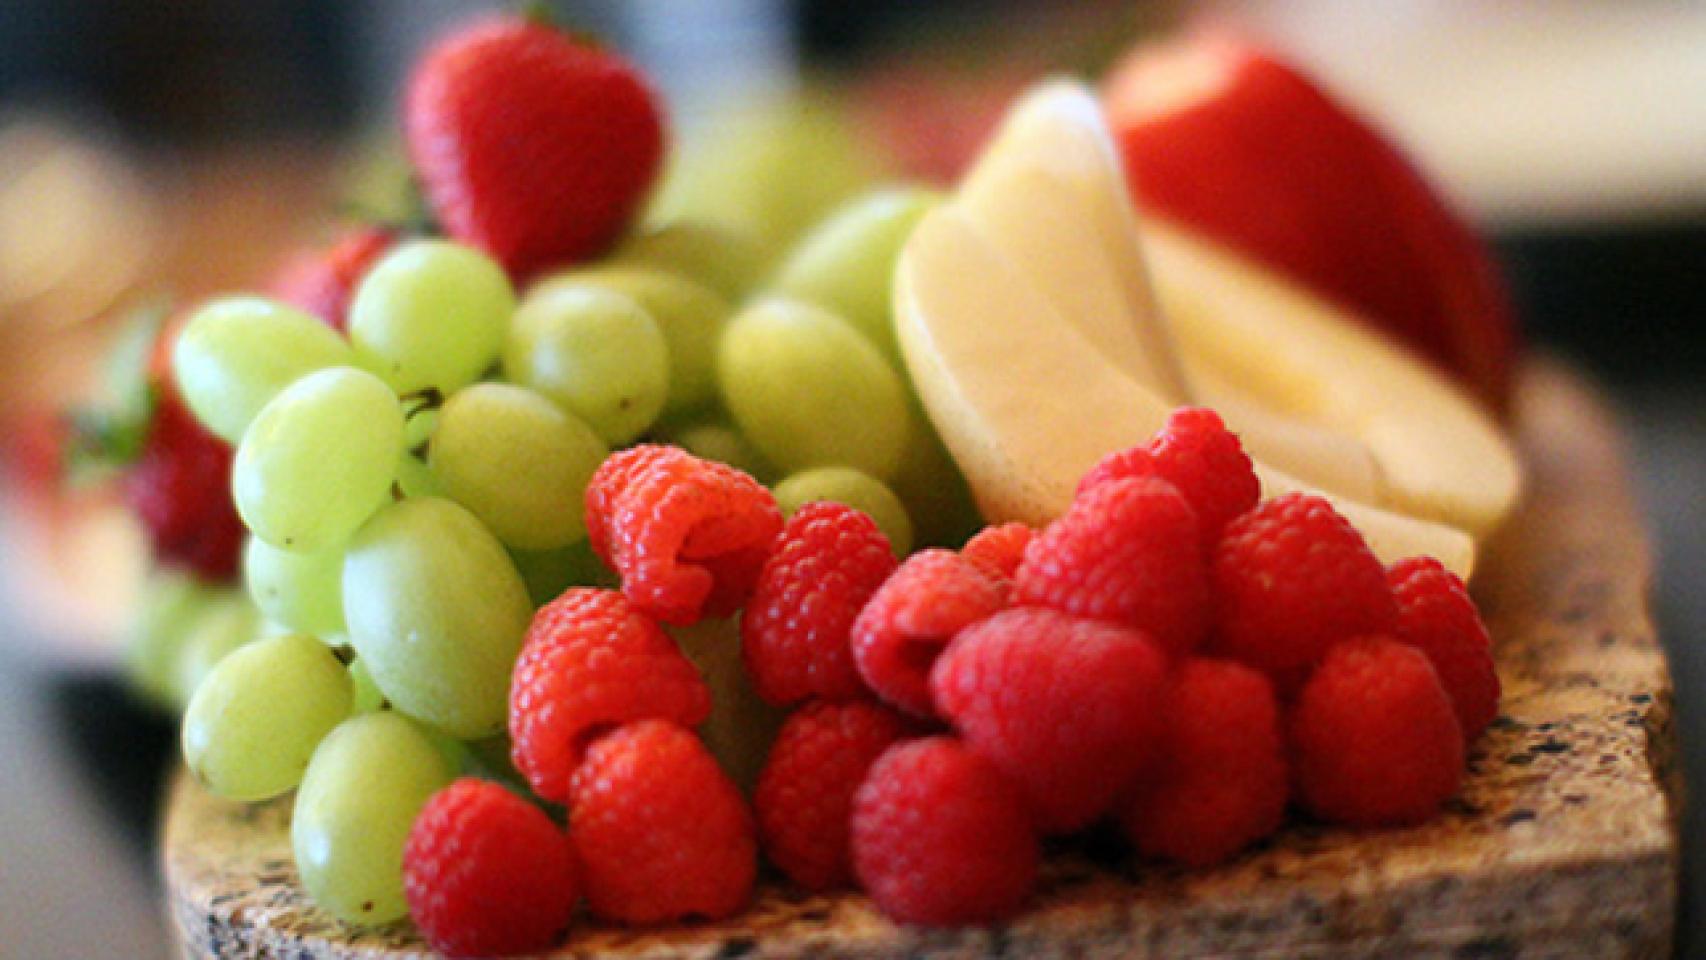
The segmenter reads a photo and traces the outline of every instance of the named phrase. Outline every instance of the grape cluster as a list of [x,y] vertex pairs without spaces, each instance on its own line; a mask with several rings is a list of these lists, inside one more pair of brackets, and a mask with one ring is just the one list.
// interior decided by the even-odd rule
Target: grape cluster
[[[401,238],[373,262],[352,291],[344,332],[285,303],[249,296],[214,300],[191,315],[172,349],[172,374],[189,410],[213,433],[236,445],[231,494],[250,536],[243,556],[247,597],[173,579],[157,591],[141,627],[176,639],[149,645],[162,659],[140,672],[164,698],[186,704],[181,745],[189,768],[211,791],[248,802],[296,792],[291,834],[302,881],[321,906],[350,923],[382,924],[406,913],[401,860],[411,825],[430,797],[465,772],[494,776],[525,791],[507,759],[506,715],[513,667],[537,610],[574,586],[609,586],[615,579],[589,544],[586,488],[611,452],[639,443],[668,443],[735,467],[770,485],[783,512],[834,499],[868,512],[901,555],[915,542],[961,536],[952,517],[976,517],[966,501],[940,509],[963,486],[918,407],[887,329],[887,281],[905,231],[934,200],[920,191],[883,191],[849,204],[779,264],[765,264],[732,230],[680,223],[631,235],[606,258],[518,284],[497,261],[474,247],[441,238]],[[701,734],[734,781],[751,785],[780,718],[754,694],[742,668],[734,619],[678,629],[671,636],[705,678],[715,704]]]

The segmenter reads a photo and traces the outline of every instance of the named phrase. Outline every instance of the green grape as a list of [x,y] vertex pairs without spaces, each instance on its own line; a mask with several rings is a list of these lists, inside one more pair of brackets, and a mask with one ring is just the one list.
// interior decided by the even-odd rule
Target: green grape
[[892,280],[900,250],[918,222],[941,198],[935,192],[917,188],[890,188],[872,192],[844,206],[812,230],[788,256],[771,283],[774,291],[833,310],[860,331],[900,370],[901,357],[891,318]]
[[306,374],[324,368],[353,363],[353,353],[344,339],[319,319],[294,308],[263,299],[246,297],[215,300],[192,314],[173,348],[173,370],[178,389],[196,418],[212,432],[235,445],[262,408],[281,391]]
[[396,485],[405,497],[446,496],[444,487],[440,479],[424,460],[411,451],[405,449],[399,458],[396,470]]
[[647,266],[689,278],[707,286],[731,302],[738,302],[758,284],[765,267],[764,253],[753,238],[737,228],[709,223],[679,221],[631,235],[610,254],[609,263]]
[[225,591],[205,584],[187,573],[158,567],[150,574],[141,591],[141,603],[125,641],[124,654],[125,668],[132,687],[152,704],[164,708],[176,708],[181,702],[176,695],[176,678],[181,652],[199,620],[208,614]]
[[379,711],[346,719],[325,737],[313,754],[296,796],[291,825],[292,847],[302,883],[320,906],[344,921],[360,925],[379,925],[404,916],[407,910],[402,874],[403,851],[414,819],[434,793],[449,783],[455,774],[429,736],[409,720],[392,711]]
[[718,374],[726,404],[740,429],[768,459],[787,472],[819,466],[848,465],[886,481],[899,465],[911,432],[906,385],[881,354],[845,321],[819,307],[779,298],[767,298],[743,310],[729,325],[718,351]]
[[373,712],[384,708],[389,704],[373,679],[364,659],[357,657],[349,663],[347,668],[348,676],[352,686],[352,698],[351,711],[352,715],[359,715]]
[[273,797],[297,786],[319,741],[350,714],[353,690],[348,673],[332,651],[313,637],[295,634],[254,641],[224,658],[198,687],[185,712],[181,735],[182,752],[189,769],[214,793],[232,800],[252,801]]
[[686,278],[650,267],[622,264],[610,264],[560,275],[535,287],[529,299],[552,289],[589,286],[624,294],[642,307],[658,325],[667,343],[670,381],[663,416],[668,417],[696,411],[714,402],[716,393],[715,356],[717,341],[732,309],[728,302],[708,287]]
[[534,607],[542,606],[555,599],[571,586],[597,586],[613,588],[619,585],[618,580],[593,550],[589,540],[583,539],[565,547],[544,551],[510,550],[510,556],[524,582]]
[[234,589],[222,589],[220,596],[196,622],[179,650],[173,676],[173,699],[180,709],[187,705],[203,680],[227,655],[262,636],[262,623],[258,609],[242,592]]
[[404,443],[409,450],[423,449],[429,443],[438,422],[441,408],[437,405],[426,405],[418,400],[404,403],[405,413]]
[[533,612],[524,583],[498,540],[466,508],[444,499],[423,496],[386,505],[357,532],[348,549],[343,572],[344,613],[351,643],[388,699],[399,710],[460,738],[484,737],[504,728],[510,672]]
[[265,616],[288,629],[323,638],[343,633],[341,578],[343,555],[341,546],[313,553],[302,553],[277,549],[257,537],[250,537],[245,550],[244,573],[250,596]]
[[613,446],[627,444],[653,424],[664,407],[670,390],[670,350],[662,330],[649,313],[628,296],[598,287],[567,284],[546,284],[529,295],[518,310],[504,350],[503,365],[505,378],[541,393],[592,427],[605,442]]
[[775,476],[775,468],[732,426],[718,419],[706,419],[679,425],[670,425],[663,428],[658,437],[660,441],[681,447],[699,457],[725,463],[763,481]]
[[400,244],[375,264],[357,288],[349,308],[349,331],[358,361],[402,393],[434,388],[446,394],[476,380],[497,360],[517,300],[504,270],[482,252],[443,240],[417,240]]
[[982,526],[984,522],[968,484],[915,399],[913,403],[913,423],[919,426],[911,434],[899,468],[890,485],[914,521],[914,546],[933,546],[957,549]]
[[849,467],[820,467],[798,472],[787,477],[774,488],[775,499],[785,515],[792,516],[801,506],[814,501],[833,501],[845,504],[866,513],[886,536],[897,555],[904,556],[910,553],[913,540],[913,526],[905,506],[888,486],[866,473]]
[[387,498],[402,453],[403,419],[396,395],[374,375],[352,368],[343,367],[315,372],[290,385],[262,410],[241,442],[233,464],[233,495],[240,515],[254,534],[274,547],[298,552],[317,552],[337,547]]
[[457,392],[446,404],[430,448],[430,466],[447,496],[471,510],[506,546],[543,551],[585,538],[584,501],[587,484],[609,451],[590,426],[530,390],[504,383],[481,383]]
[[686,656],[694,663],[710,688],[713,710],[697,731],[726,773],[750,795],[787,711],[770,705],[756,695],[742,661],[739,617],[720,619],[707,618],[691,626],[666,628]]

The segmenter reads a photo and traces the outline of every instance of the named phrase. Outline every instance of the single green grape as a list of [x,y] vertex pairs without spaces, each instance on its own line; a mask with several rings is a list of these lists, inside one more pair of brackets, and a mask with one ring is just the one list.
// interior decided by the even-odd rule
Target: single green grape
[[346,922],[369,926],[391,922],[407,913],[402,874],[403,851],[414,820],[431,796],[449,783],[455,774],[426,732],[394,711],[381,711],[348,718],[327,734],[313,754],[296,796],[291,825],[292,848],[302,882],[319,906]]
[[199,620],[210,611],[227,590],[209,585],[186,573],[166,568],[155,568],[143,584],[139,609],[125,638],[124,661],[127,675],[133,688],[156,706],[175,709],[181,702],[176,695],[176,676],[182,650]]
[[755,693],[741,657],[740,618],[706,619],[688,627],[666,628],[683,653],[695,664],[711,691],[712,713],[697,729],[707,747],[731,779],[750,795],[788,711],[770,705]]
[[351,715],[358,715],[373,712],[384,708],[389,704],[373,679],[364,659],[357,657],[350,661],[347,670],[352,687]]
[[504,728],[510,672],[533,613],[526,587],[499,541],[465,508],[449,500],[423,496],[390,503],[363,526],[350,543],[343,570],[344,611],[350,643],[368,666],[377,685],[397,709],[459,738],[470,739],[490,735]]
[[313,553],[279,550],[257,537],[250,537],[245,549],[244,572],[250,596],[265,616],[291,630],[325,638],[343,633],[341,574],[343,555],[341,546]]
[[509,550],[511,559],[522,577],[534,606],[542,606],[555,599],[572,586],[619,587],[619,580],[597,555],[588,539],[583,539],[567,546],[545,551]]
[[766,298],[743,310],[729,325],[718,351],[718,374],[725,403],[745,436],[778,468],[791,472],[819,466],[850,465],[884,481],[898,468],[912,429],[905,384],[877,350],[837,315],[811,305],[779,298]]
[[667,343],[670,382],[663,417],[674,417],[702,409],[714,402],[716,395],[715,358],[717,341],[732,310],[730,303],[707,286],[681,276],[650,267],[627,264],[610,264],[576,270],[547,280],[535,287],[529,298],[565,287],[589,286],[625,295],[641,306],[657,324]]
[[679,446],[699,457],[723,463],[743,471],[763,482],[774,477],[777,471],[733,426],[720,419],[713,418],[665,426],[658,435],[658,441]]
[[235,503],[245,524],[260,538],[276,548],[300,552],[331,550],[344,541],[388,496],[402,451],[403,417],[395,393],[374,375],[353,368],[341,367],[312,373],[291,385],[264,408],[244,436],[234,460],[232,479]]
[[411,451],[405,449],[399,458],[396,470],[396,486],[405,497],[446,496],[446,492],[440,479],[425,461]]
[[652,425],[663,410],[671,387],[669,346],[657,322],[628,295],[583,284],[549,284],[532,291],[517,312],[504,350],[503,367],[506,379],[539,392],[588,425],[610,446],[626,445]]
[[765,255],[753,237],[738,228],[717,224],[682,220],[631,234],[609,255],[608,263],[646,266],[687,277],[709,287],[731,303],[739,302],[757,285],[765,268]]
[[192,314],[173,347],[173,372],[179,392],[199,422],[229,443],[237,444],[258,412],[283,389],[312,371],[354,362],[349,344],[321,320],[295,308],[259,298],[245,297],[215,300]]
[[506,273],[493,259],[470,247],[444,240],[417,240],[401,243],[377,262],[357,287],[349,308],[349,333],[358,361],[403,394],[431,387],[447,394],[479,378],[498,358],[517,300]]
[[774,487],[774,497],[786,516],[792,516],[801,506],[814,501],[835,501],[862,511],[872,519],[888,539],[896,554],[904,557],[912,551],[913,526],[905,506],[888,486],[866,473],[849,467],[819,467],[791,474]]
[[172,679],[173,700],[180,710],[187,705],[204,679],[227,655],[262,636],[263,626],[259,611],[244,593],[235,589],[223,589],[220,595],[196,621],[178,652]]
[[901,249],[919,220],[941,200],[936,192],[919,188],[886,188],[869,193],[845,205],[810,231],[788,256],[770,284],[773,291],[827,308],[850,322],[899,369],[901,358],[892,320],[892,280]]
[[270,798],[297,786],[318,743],[350,714],[353,693],[349,675],[332,651],[315,638],[295,634],[260,639],[226,656],[207,676],[190,700],[182,725],[181,746],[188,767],[209,790],[228,799],[250,801]]
[[531,390],[505,383],[481,383],[458,392],[446,403],[430,448],[430,466],[446,495],[469,509],[488,529],[509,547],[543,551],[585,538],[584,502],[587,484],[609,451],[591,427]]

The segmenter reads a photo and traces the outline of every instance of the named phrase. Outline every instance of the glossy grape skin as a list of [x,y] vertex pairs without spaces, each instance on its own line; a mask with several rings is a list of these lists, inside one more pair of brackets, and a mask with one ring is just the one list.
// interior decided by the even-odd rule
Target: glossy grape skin
[[497,361],[517,300],[507,276],[497,263],[475,249],[444,240],[417,240],[399,244],[372,267],[355,291],[349,310],[349,332],[358,362],[403,394],[432,387],[446,394],[474,381]]
[[587,424],[560,409],[537,393],[511,384],[481,383],[458,392],[446,403],[430,448],[430,465],[446,496],[468,508],[506,545],[525,550],[548,550],[585,538],[584,501],[587,484],[609,450]]
[[308,553],[331,549],[344,541],[389,495],[403,443],[403,417],[396,397],[384,383],[365,371],[344,367],[315,372],[291,385],[263,409],[244,436],[233,464],[233,493],[240,516],[255,535],[276,548]]
[[714,403],[717,389],[715,371],[717,341],[732,310],[730,303],[707,286],[681,276],[650,267],[627,264],[609,264],[572,271],[539,283],[529,297],[564,287],[589,286],[625,295],[641,306],[657,324],[668,345],[670,380],[668,394],[662,416],[670,418],[697,411]]
[[210,791],[232,800],[250,801],[270,798],[295,788],[320,740],[351,713],[352,686],[346,670],[329,648],[315,638],[293,634],[258,640],[230,653],[212,670],[197,689],[186,710],[181,735],[182,749],[188,767]]
[[315,553],[279,550],[257,537],[250,537],[245,549],[244,572],[250,596],[266,617],[292,630],[324,639],[344,632],[341,579],[343,551],[338,547]]
[[942,199],[935,192],[918,188],[889,188],[871,192],[848,203],[810,231],[787,257],[769,286],[775,292],[822,306],[849,321],[898,368],[901,359],[892,321],[892,279],[900,252],[913,227]]
[[656,320],[629,296],[596,286],[547,284],[530,294],[517,312],[504,350],[503,365],[505,378],[536,391],[591,427],[605,443],[616,447],[630,442],[654,423],[665,407],[671,386],[669,345]]
[[343,574],[344,613],[351,645],[367,664],[378,687],[398,710],[464,740],[490,735],[504,729],[510,671],[534,611],[523,582],[499,541],[465,508],[449,500],[423,496],[386,505],[356,533],[347,551]]
[[191,315],[173,347],[172,364],[177,389],[198,420],[212,432],[233,445],[239,442],[252,420],[273,397],[306,374],[328,367],[351,364],[355,358],[347,342],[321,320],[292,307],[255,297],[235,297],[212,301]]
[[905,506],[889,487],[864,472],[848,467],[819,467],[792,474],[776,485],[773,491],[778,505],[788,517],[808,502],[833,501],[858,509],[868,515],[889,540],[896,554],[903,557],[912,551],[913,526]]
[[332,730],[315,750],[296,795],[291,825],[292,848],[302,883],[320,907],[346,922],[368,927],[401,918],[407,911],[402,875],[402,853],[413,821],[432,794],[449,783],[455,773],[426,732],[398,713],[384,710],[349,718]]
[[899,467],[912,427],[905,384],[877,350],[844,320],[810,304],[770,297],[746,308],[729,324],[718,351],[718,377],[726,405],[745,436],[778,468],[790,472],[821,466],[848,465],[886,481]]

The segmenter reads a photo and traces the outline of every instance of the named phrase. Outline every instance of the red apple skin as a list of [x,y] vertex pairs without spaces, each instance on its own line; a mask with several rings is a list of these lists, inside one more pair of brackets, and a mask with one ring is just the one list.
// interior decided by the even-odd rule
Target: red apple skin
[[1114,68],[1104,86],[1104,101],[1135,200],[1145,212],[1185,224],[1337,301],[1430,359],[1500,413],[1507,409],[1517,338],[1516,316],[1492,258],[1482,241],[1391,143],[1294,68],[1252,44],[1219,33],[1199,34],[1166,46],[1136,49]]

